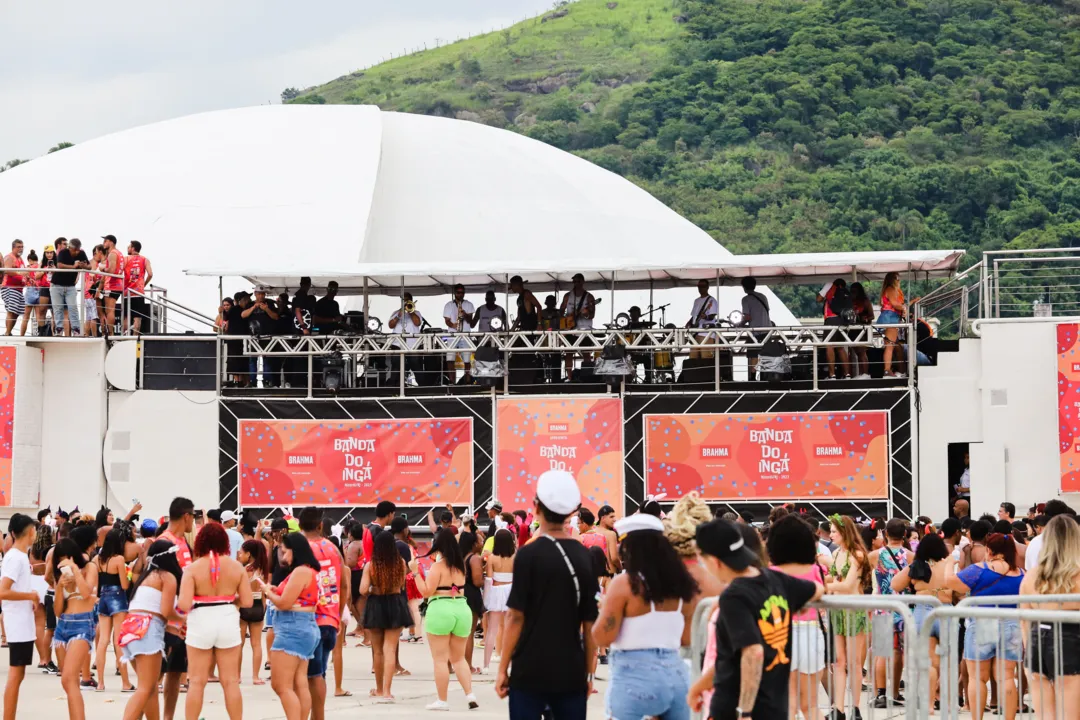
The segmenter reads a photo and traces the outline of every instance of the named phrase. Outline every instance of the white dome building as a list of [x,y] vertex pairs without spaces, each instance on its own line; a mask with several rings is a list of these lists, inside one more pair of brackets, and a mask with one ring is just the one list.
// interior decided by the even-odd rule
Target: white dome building
[[[154,270],[153,284],[167,289],[169,298],[212,317],[219,298],[217,277],[187,275],[184,271],[223,276],[226,295],[256,282],[295,288],[300,275],[312,275],[317,287],[336,276],[381,268],[387,277],[430,270],[417,294],[444,294],[448,283],[464,281],[474,293],[491,284],[501,290],[507,274],[520,273],[537,285],[559,276],[563,290],[569,285],[563,271],[583,270],[597,295],[617,268],[637,268],[616,273],[617,288],[646,288],[651,278],[658,291],[676,284],[663,269],[731,261],[732,256],[710,236],[629,181],[577,157],[515,133],[465,121],[386,112],[371,106],[261,106],[189,116],[113,134],[55,153],[0,174],[0,244],[18,238],[37,251],[60,236],[81,238],[87,251],[105,234],[114,234],[122,251],[132,239],[140,240]],[[678,292],[667,321],[683,325],[695,290]],[[722,315],[739,306],[742,291],[737,287],[721,288]],[[797,324],[792,314],[770,295],[777,325]],[[644,292],[627,292],[616,311],[647,302]],[[371,291],[397,295],[399,281]],[[441,302],[427,301],[428,316],[437,317]],[[190,326],[191,322],[172,314],[171,325]]]

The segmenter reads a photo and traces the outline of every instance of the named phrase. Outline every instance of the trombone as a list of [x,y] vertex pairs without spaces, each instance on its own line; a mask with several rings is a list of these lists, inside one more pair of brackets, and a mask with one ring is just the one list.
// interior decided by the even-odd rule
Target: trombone
[[415,302],[411,301],[406,301],[403,307],[405,314],[412,315],[415,311]]

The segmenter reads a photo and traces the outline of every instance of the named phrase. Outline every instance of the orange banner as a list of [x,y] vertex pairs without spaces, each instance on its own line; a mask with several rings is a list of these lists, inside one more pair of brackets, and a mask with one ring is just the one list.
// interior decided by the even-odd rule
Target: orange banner
[[16,364],[16,348],[11,346],[0,347],[0,506],[7,507],[12,506],[12,483],[14,411]]
[[1080,491],[1080,402],[1080,354],[1078,354],[1078,324],[1064,324],[1057,325],[1059,442],[1060,456],[1061,492],[1076,492]]
[[548,469],[565,469],[574,475],[581,489],[583,505],[595,511],[605,503],[621,511],[623,494],[622,402],[617,398],[577,397],[516,398],[498,399],[496,407],[497,434],[496,449],[496,497],[507,511],[532,508],[537,478]]
[[387,499],[399,506],[473,505],[472,419],[466,418],[427,418],[419,419],[324,421],[291,421],[239,420],[239,505],[246,507],[269,507],[303,505],[334,506],[373,505]]
[[882,499],[888,497],[889,464],[887,412],[840,412],[836,413],[645,415],[646,493],[677,499],[695,489],[705,500],[833,499]]

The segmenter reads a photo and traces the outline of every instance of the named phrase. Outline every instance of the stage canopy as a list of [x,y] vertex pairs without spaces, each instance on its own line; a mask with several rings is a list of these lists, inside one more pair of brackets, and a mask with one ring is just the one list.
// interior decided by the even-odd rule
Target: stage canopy
[[[415,262],[358,264],[351,268],[313,265],[286,269],[255,266],[240,272],[254,284],[273,289],[296,288],[302,275],[310,276],[318,288],[336,280],[343,294],[361,294],[366,284],[369,295],[396,295],[407,289],[415,296],[447,294],[454,284],[461,283],[474,293],[489,288],[502,289],[511,275],[521,275],[533,291],[569,288],[573,274],[580,272],[591,287],[610,287],[613,280],[617,289],[661,289],[692,286],[702,279],[723,285],[737,285],[744,276],[756,277],[762,285],[821,283],[838,278],[881,281],[888,272],[899,272],[905,280],[947,277],[956,272],[963,250],[931,250],[836,253],[813,253],[731,256],[705,262],[701,258],[677,262],[672,257],[643,260],[626,256],[604,260],[560,260],[546,256],[514,261],[426,262],[420,257]],[[229,268],[210,267],[186,270],[188,274],[199,276],[219,276],[236,272]]]

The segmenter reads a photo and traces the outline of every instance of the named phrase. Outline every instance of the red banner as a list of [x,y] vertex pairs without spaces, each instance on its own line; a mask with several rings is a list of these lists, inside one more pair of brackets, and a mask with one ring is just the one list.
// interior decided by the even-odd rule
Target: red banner
[[535,484],[541,474],[550,469],[565,469],[574,475],[581,489],[583,505],[594,511],[606,503],[621,511],[624,488],[623,475],[622,404],[619,398],[575,397],[515,398],[498,399],[496,407],[497,436],[496,447],[496,496],[508,511],[531,508],[535,497]]
[[1080,492],[1080,410],[1080,353],[1078,353],[1078,324],[1062,324],[1057,325],[1058,383],[1058,408],[1061,492]]
[[473,499],[472,420],[468,418],[429,418],[401,420],[298,421],[286,420],[239,420],[239,505],[246,507],[269,507],[303,505],[336,506],[371,505],[387,499],[402,507],[414,506],[471,505]]
[[879,499],[888,497],[889,461],[887,412],[841,412],[837,413],[645,415],[646,490],[651,495],[665,494],[671,500],[696,490],[705,500],[749,500],[842,498],[851,499]]
[[12,346],[0,347],[0,506],[7,507],[12,506],[12,469],[16,359],[16,348]]

